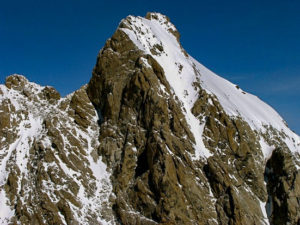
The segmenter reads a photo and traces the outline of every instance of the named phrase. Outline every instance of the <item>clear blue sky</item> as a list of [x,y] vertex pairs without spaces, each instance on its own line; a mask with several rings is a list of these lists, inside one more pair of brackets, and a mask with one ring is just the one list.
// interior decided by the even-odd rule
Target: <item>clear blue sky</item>
[[4,1],[0,0],[0,79],[2,84],[7,75],[14,73],[23,74],[30,80],[43,85],[52,85],[63,95],[70,93],[89,81],[96,58],[98,52],[117,27],[120,20],[130,14],[144,16],[147,11],[157,11],[169,16],[182,35],[181,41],[184,48],[194,57],[213,71],[235,83],[245,90],[258,96],[276,109],[296,132],[300,134],[300,10],[300,0],[283,0],[213,1],[199,1],[181,0],[166,1],[158,0],[138,1],[134,0],[124,1],[53,0],[49,1],[17,0]]

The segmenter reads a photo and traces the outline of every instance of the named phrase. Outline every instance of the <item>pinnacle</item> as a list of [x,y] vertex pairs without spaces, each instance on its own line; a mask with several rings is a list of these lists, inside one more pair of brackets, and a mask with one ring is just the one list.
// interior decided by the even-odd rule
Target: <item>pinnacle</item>
[[170,22],[169,16],[168,18],[167,16],[157,12],[148,12],[145,17],[146,19],[151,20],[153,19],[156,20],[164,22]]
[[153,47],[150,43],[153,39],[155,37],[159,38],[155,32],[156,29],[160,30],[163,32],[167,32],[167,36],[170,35],[170,37],[174,36],[179,44],[180,35],[178,31],[175,26],[171,23],[169,18],[166,16],[160,13],[154,12],[148,12],[145,17],[135,16],[131,15],[127,17],[120,22],[119,28],[124,31],[126,30],[133,34],[129,35],[136,38],[141,43],[140,47],[138,44],[139,49],[143,45],[149,45],[149,44]]

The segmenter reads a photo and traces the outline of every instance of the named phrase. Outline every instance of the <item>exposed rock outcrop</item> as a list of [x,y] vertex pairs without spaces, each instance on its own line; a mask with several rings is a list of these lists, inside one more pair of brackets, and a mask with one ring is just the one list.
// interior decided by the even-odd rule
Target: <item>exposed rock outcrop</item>
[[[7,224],[163,224],[300,224],[300,190],[299,161],[300,138],[287,128],[281,117],[266,104],[209,71],[187,54],[179,43],[180,34],[167,17],[157,13],[148,13],[145,18],[130,16],[123,20],[114,34],[100,50],[90,83],[64,98],[52,87],[42,87],[29,81],[21,75],[10,75],[0,87],[0,200],[1,207],[0,223]],[[253,109],[253,105],[257,105],[259,109]]]

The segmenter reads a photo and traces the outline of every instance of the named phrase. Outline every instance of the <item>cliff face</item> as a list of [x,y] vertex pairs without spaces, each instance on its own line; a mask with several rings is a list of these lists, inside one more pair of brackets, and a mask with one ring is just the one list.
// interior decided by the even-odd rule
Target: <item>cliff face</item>
[[300,138],[289,129],[281,117],[269,106],[254,96],[243,91],[237,86],[214,74],[187,54],[181,46],[179,33],[166,16],[156,13],[148,13],[145,18],[130,16],[120,22],[119,27],[100,52],[90,82],[79,90],[62,99],[54,88],[38,86],[19,75],[8,76],[5,85],[0,85],[0,205],[0,222],[4,224],[300,224],[300,181],[299,168]]

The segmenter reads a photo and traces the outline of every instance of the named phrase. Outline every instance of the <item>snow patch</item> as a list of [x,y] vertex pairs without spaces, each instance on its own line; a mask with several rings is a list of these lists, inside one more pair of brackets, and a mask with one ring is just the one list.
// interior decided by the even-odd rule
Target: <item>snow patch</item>
[[11,218],[14,214],[14,209],[13,211],[7,203],[10,201],[6,197],[4,189],[1,188],[0,191],[0,224],[9,224],[9,222]]
[[259,142],[261,147],[262,152],[264,156],[264,159],[267,161],[272,155],[272,153],[275,148],[274,146],[271,146],[261,137]]
[[263,215],[263,220],[262,220],[265,225],[270,225],[269,220],[267,214],[266,207],[266,203],[263,202],[259,200],[261,211]]

